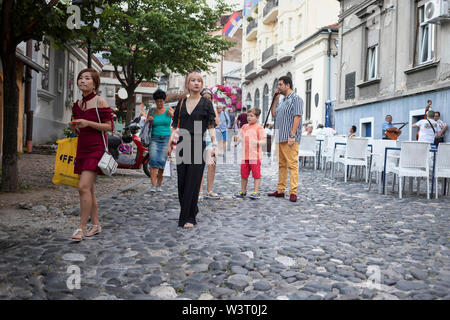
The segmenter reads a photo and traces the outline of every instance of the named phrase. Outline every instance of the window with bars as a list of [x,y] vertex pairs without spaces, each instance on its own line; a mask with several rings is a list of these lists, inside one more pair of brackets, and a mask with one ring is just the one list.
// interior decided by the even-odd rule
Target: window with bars
[[311,116],[311,108],[312,90],[312,79],[308,79],[310,80],[306,80],[306,91],[305,93],[306,101],[305,120],[310,120]]
[[67,101],[72,102],[74,101],[75,73],[75,62],[71,59],[69,59],[68,64],[68,71],[67,90]]
[[425,22],[425,2],[421,0],[418,4],[417,13],[417,19],[416,42],[416,64],[421,64],[432,61],[434,57],[435,53],[435,25],[430,23]]
[[49,73],[50,53],[50,42],[46,39],[43,40],[42,62],[42,66],[45,70],[45,72],[41,72],[42,76],[41,81],[41,85],[42,89],[49,91]]
[[367,80],[373,80],[377,78],[378,72],[378,45],[368,48],[367,54],[366,79]]

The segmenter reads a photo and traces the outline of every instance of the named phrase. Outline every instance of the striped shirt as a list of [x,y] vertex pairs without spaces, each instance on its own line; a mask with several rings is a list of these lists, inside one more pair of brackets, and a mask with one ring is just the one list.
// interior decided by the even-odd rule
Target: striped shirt
[[[299,116],[303,116],[303,100],[296,94],[292,92],[277,106],[276,110],[275,129],[278,130],[278,142],[283,142],[288,141],[293,126],[294,116],[298,115]],[[295,136],[295,140],[300,143],[302,123],[302,119],[300,119],[300,123]]]

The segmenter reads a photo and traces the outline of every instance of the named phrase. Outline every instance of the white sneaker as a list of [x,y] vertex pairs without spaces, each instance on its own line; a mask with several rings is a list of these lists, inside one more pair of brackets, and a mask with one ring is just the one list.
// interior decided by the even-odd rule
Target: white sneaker
[[162,191],[162,187],[163,186],[160,185],[156,186],[156,190],[157,192],[161,192]]
[[152,185],[150,188],[150,192],[154,193],[157,192],[157,187]]

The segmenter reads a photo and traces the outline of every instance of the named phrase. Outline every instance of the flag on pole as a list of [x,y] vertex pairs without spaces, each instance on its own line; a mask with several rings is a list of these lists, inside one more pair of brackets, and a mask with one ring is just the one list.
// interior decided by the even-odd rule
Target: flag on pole
[[242,18],[239,12],[235,12],[229,19],[227,23],[224,28],[223,27],[222,33],[230,37],[232,37],[239,28],[242,23]]
[[259,1],[260,0],[244,0],[244,4],[243,15],[244,17],[248,17],[252,12],[254,7],[256,7]]

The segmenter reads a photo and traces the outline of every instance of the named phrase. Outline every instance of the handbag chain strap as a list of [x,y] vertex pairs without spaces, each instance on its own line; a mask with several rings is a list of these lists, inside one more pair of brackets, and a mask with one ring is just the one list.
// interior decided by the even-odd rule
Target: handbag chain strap
[[[104,144],[105,148],[105,152],[108,152],[109,153],[106,143],[105,138],[102,130],[101,132],[100,132],[103,139]],[[98,110],[98,103],[99,97],[97,97],[96,108],[96,112],[98,117],[99,123],[102,123],[100,119],[99,113]]]
[[180,115],[182,106],[184,102],[185,98],[184,97],[181,101],[178,114],[178,121],[177,128],[179,128],[180,124]]

